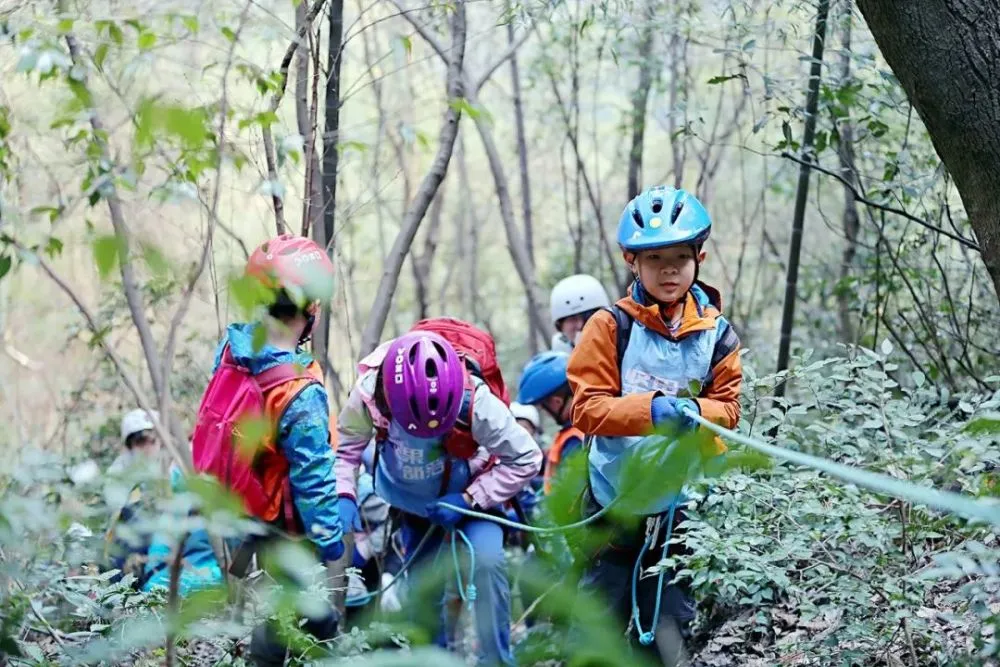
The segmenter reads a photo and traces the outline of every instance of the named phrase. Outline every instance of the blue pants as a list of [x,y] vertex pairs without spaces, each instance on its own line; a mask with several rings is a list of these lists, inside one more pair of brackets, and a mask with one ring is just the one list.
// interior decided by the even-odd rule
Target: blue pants
[[[475,568],[472,577],[477,590],[477,597],[474,603],[476,629],[485,665],[515,665],[510,649],[510,594],[503,546],[504,536],[503,529],[493,522],[468,518],[455,527],[465,533],[474,548]],[[420,572],[435,575],[445,581],[455,581],[454,565],[450,551],[452,536],[438,527],[416,556],[413,565],[416,579],[420,577]],[[407,535],[406,552],[410,555],[433,525],[416,515],[404,514],[403,520]],[[437,644],[447,647],[444,629],[444,597],[442,593]],[[468,560],[468,546],[457,535],[459,552],[464,560]]]

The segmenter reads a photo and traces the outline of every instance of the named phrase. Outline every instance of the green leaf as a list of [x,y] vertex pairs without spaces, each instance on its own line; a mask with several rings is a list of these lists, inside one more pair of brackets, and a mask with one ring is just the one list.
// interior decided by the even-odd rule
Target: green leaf
[[782,131],[786,144],[791,145],[793,141],[792,133],[790,125],[787,120],[782,120]]
[[0,279],[2,279],[10,270],[12,266],[12,257],[3,254],[0,258]]
[[124,259],[126,250],[123,239],[114,234],[101,236],[94,240],[93,245],[94,258],[98,268],[99,274],[102,280],[107,278],[121,260]]
[[262,326],[259,326],[254,329],[252,337],[252,348],[255,353],[262,350],[267,341],[267,332],[266,328]]
[[235,32],[231,29],[227,27],[223,27],[221,30],[222,34],[231,42],[235,42],[237,37]]
[[141,246],[143,259],[152,272],[159,277],[163,277],[169,273],[170,267],[169,263],[161,251],[155,246],[144,242]]
[[408,59],[412,56],[412,40],[409,35],[404,35],[399,38],[404,51]]
[[74,19],[70,18],[64,18],[59,21],[57,25],[57,30],[59,34],[65,34],[70,32],[73,28],[74,23]]
[[828,144],[828,133],[825,131],[820,131],[816,133],[815,146],[814,150],[817,155],[822,152],[827,148]]
[[102,70],[110,48],[108,44],[103,41],[97,48],[94,55],[94,62],[98,70]]
[[466,114],[473,119],[479,118],[482,112],[478,109],[469,103],[468,99],[462,98],[458,98],[451,102],[450,107],[457,112]]
[[182,17],[182,21],[184,25],[191,33],[195,33],[199,32],[200,26],[198,19],[194,15],[190,15]]
[[972,435],[980,436],[983,435],[992,435],[1000,433],[1000,414],[989,414],[970,421],[963,427],[963,431]]
[[741,73],[736,74],[728,75],[719,75],[711,78],[706,82],[710,85],[713,85],[725,82],[733,79],[740,78],[746,80],[746,76]]
[[108,33],[111,38],[118,46],[122,45],[124,40],[124,36],[120,28],[114,22],[109,22],[108,27]]
[[265,286],[257,277],[246,275],[241,275],[229,280],[230,291],[234,300],[245,316],[252,316],[258,307],[272,303],[275,298],[274,291]]
[[137,46],[142,51],[150,50],[155,44],[157,40],[156,34],[148,31],[140,33],[137,39]]
[[54,258],[62,254],[64,246],[63,242],[59,239],[53,236],[48,239],[44,252],[50,256],[48,257]]

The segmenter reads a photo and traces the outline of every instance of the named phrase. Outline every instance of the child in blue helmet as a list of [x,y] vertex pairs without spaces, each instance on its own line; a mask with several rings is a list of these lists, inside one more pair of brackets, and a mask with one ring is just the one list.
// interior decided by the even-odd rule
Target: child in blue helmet
[[582,449],[584,433],[572,425],[572,396],[567,377],[567,368],[570,355],[559,351],[546,351],[535,355],[524,368],[520,379],[517,399],[518,403],[529,405],[540,405],[558,425],[560,429],[547,450],[543,469],[544,489],[545,495],[551,492],[554,478],[559,467],[569,456]]
[[[697,428],[690,412],[728,428],[735,428],[740,416],[741,369],[738,336],[721,312],[721,299],[718,291],[698,280],[699,267],[706,257],[702,247],[711,232],[712,221],[701,203],[687,191],[661,186],[646,190],[626,205],[619,222],[618,241],[635,280],[626,297],[588,320],[566,371],[574,394],[573,423],[593,438],[588,451],[589,487],[586,510],[591,515],[626,492],[620,478],[624,462],[642,448],[643,438],[660,425],[686,431]],[[636,574],[656,564],[666,553],[680,552],[681,545],[666,546],[683,517],[678,494],[666,494],[639,511],[641,519],[637,527],[616,529],[610,544],[594,557],[580,585],[602,593],[638,637],[642,648],[667,662],[675,658],[656,648],[676,647],[695,616],[694,604],[685,586],[671,583],[672,573],[640,579]],[[707,439],[706,458],[724,453],[726,447],[716,439]]]

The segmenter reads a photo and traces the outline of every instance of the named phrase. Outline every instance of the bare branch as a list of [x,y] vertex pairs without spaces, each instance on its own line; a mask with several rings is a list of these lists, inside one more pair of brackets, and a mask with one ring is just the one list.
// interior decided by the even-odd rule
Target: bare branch
[[275,186],[278,181],[278,177],[276,165],[275,149],[270,126],[264,125],[261,131],[269,184],[272,191],[271,195],[275,220],[276,231],[279,236],[287,231],[287,227],[284,215],[284,206],[282,198],[279,192],[275,191]]
[[[136,327],[147,363],[154,390],[158,396],[162,395],[164,384],[162,368],[149,321],[145,314],[143,301],[129,254],[131,236],[125,221],[125,217],[114,181],[110,178],[105,184],[107,188],[106,200],[113,228],[117,237],[126,249],[124,256],[120,258],[119,265],[125,297],[134,323]],[[106,140],[107,135],[103,121],[97,109],[91,109],[90,122],[93,131],[94,141],[99,150],[101,159],[108,164],[114,163]],[[86,66],[81,62],[80,49],[73,33],[69,32],[64,36],[72,63],[82,72],[86,72]],[[64,3],[60,2],[59,10],[61,14],[65,10]],[[87,85],[84,74],[80,84]]]
[[176,462],[187,471],[190,467],[188,456],[177,447],[170,433],[162,424],[155,414],[153,405],[141,390],[138,383],[129,372],[124,363],[104,336],[94,316],[65,280],[47,263],[43,257],[13,238],[13,246],[33,257],[38,265],[49,277],[73,302],[86,321],[89,329],[95,336],[107,356],[111,360],[126,386],[132,394],[140,408],[146,411],[153,422],[155,431]]
[[303,22],[299,26],[294,39],[286,49],[279,67],[281,78],[279,88],[272,100],[272,110],[277,109],[284,95],[287,86],[288,74],[292,60],[297,52],[316,18],[327,0],[315,0],[308,10]]
[[213,248],[214,232],[218,216],[222,185],[222,165],[226,140],[226,122],[229,109],[228,88],[228,77],[232,67],[234,51],[240,35],[245,26],[249,10],[253,0],[247,0],[241,13],[235,36],[230,45],[221,82],[222,88],[218,119],[217,143],[219,147],[215,163],[216,179],[211,208],[209,212],[208,223],[203,249],[197,266],[190,276],[179,303],[171,321],[164,350],[162,370],[165,390],[160,397],[161,410],[165,412],[170,400],[169,384],[177,337],[182,323],[188,311],[197,282],[203,273]]
[[[417,32],[432,48],[445,63],[451,65],[451,59],[444,47],[434,34],[428,30],[426,26],[420,23],[412,16],[410,11],[404,9],[397,0],[390,0],[391,3],[399,10],[400,14]],[[464,57],[464,44],[463,46],[463,59]]]
[[448,61],[447,90],[448,103],[439,139],[438,151],[430,169],[424,178],[414,200],[406,214],[389,256],[386,260],[377,294],[362,336],[361,354],[366,355],[377,346],[389,311],[403,262],[416,234],[420,223],[446,174],[453,150],[461,116],[456,103],[462,97],[464,80],[463,69],[466,35],[466,13],[464,1],[460,0],[456,3],[452,21],[452,52],[455,56]]
[[534,33],[536,29],[536,24],[532,23],[526,31],[515,41],[509,45],[507,49],[494,60],[474,82],[473,89],[478,93],[501,65],[511,59],[524,44]]
[[834,177],[853,192],[855,200],[872,208],[898,215],[914,222],[932,231],[936,232],[956,241],[962,245],[977,252],[981,252],[981,248],[976,242],[942,228],[911,214],[904,210],[878,203],[866,198],[845,178],[840,174],[822,167],[817,164],[805,161],[784,151],[780,156],[824,174]]

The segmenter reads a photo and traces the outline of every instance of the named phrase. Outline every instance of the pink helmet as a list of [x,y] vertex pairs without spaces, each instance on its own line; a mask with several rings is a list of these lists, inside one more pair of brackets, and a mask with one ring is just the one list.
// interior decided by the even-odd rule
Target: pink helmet
[[391,343],[382,365],[382,381],[386,400],[393,419],[411,434],[420,437],[437,437],[447,433],[455,426],[461,407],[465,386],[465,366],[452,345],[439,335],[425,330],[405,333]]

